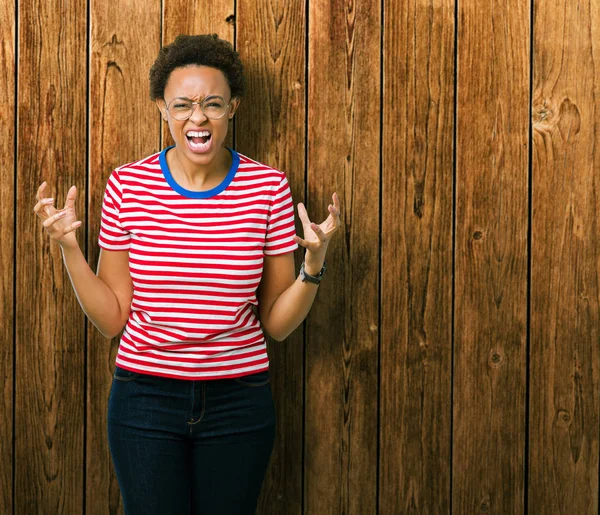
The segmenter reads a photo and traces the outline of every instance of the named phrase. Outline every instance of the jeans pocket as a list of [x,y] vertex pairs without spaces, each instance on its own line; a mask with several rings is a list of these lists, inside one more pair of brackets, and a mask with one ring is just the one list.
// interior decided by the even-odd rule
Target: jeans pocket
[[134,380],[140,376],[140,374],[135,372],[130,371],[122,368],[118,366],[115,366],[114,374],[113,375],[114,379],[125,382]]
[[235,382],[244,386],[255,387],[264,386],[268,384],[270,380],[268,370],[263,371],[247,375],[241,377],[237,377],[233,378]]

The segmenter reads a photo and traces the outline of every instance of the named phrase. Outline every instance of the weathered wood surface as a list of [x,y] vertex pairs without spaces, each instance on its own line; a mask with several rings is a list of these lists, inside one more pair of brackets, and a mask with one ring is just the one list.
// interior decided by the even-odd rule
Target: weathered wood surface
[[431,4],[414,0],[405,4],[393,3],[386,7],[384,32],[383,147],[382,203],[381,330],[381,374],[379,511],[383,514],[441,514],[450,512],[451,443],[452,287],[452,231],[454,100],[454,0],[437,0]]
[[380,57],[381,5],[378,0],[361,0],[349,3],[337,0],[330,3],[309,2],[308,113],[308,210],[313,219],[320,221],[326,217],[332,193],[336,190],[341,197],[343,227],[329,247],[327,256],[328,270],[308,319],[306,333],[304,511],[308,514],[339,513],[375,513],[377,497],[377,430],[379,307],[379,215],[381,62]]
[[598,513],[599,361],[600,181],[600,41],[598,34],[600,23],[600,3],[589,1],[575,3],[564,0],[537,1],[534,19],[534,80],[532,113],[533,133],[531,318],[531,369],[529,509],[529,513],[584,514]]
[[[142,3],[119,0],[111,3],[95,0],[90,3],[92,22],[90,72],[89,170],[88,243],[88,262],[95,272],[97,265],[99,250],[97,242],[104,188],[112,170],[118,166],[144,157],[159,150],[160,128],[158,108],[149,98],[148,72],[159,51],[161,24],[161,2],[157,0]],[[107,408],[119,337],[109,341],[88,321],[88,347],[87,385],[88,389],[86,459],[87,474],[86,489],[86,514],[123,513],[118,485],[110,457],[107,438]]]
[[[290,184],[294,203],[304,202],[305,182],[305,64],[306,10],[304,1],[275,2],[271,0],[239,0],[237,4],[237,49],[244,64],[247,78],[247,93],[237,113],[235,146],[238,151],[254,159],[284,171]],[[301,326],[283,342],[269,341],[268,350],[270,365],[271,387],[278,417],[275,445],[259,501],[258,512],[265,515],[293,515],[302,513],[303,397],[303,351],[304,333]],[[296,253],[296,270],[302,261],[302,250]],[[298,234],[302,234],[301,224],[297,223]]]
[[118,338],[107,342],[83,317],[64,269],[59,248],[49,242],[32,211],[36,189],[45,178],[60,207],[71,183],[79,187],[78,209],[85,223],[77,236],[94,270],[98,255],[97,239],[103,190],[111,169],[171,144],[168,130],[148,96],[148,71],[161,45],[181,34],[217,33],[234,44],[246,65],[248,88],[225,144],[287,173],[295,203],[306,202],[311,217],[322,221],[334,190],[341,195],[344,226],[329,249],[327,274],[305,326],[281,343],[269,342],[272,388],[278,414],[277,440],[259,504],[260,514],[465,513],[597,513],[598,505],[600,264],[598,139],[600,132],[599,2],[555,0],[527,2],[431,0],[332,2],[223,0],[211,2],[168,0],[102,2],[9,0],[1,5],[0,97],[1,215],[0,373],[4,379],[0,403],[0,513],[123,513],[106,441],[106,409]]
[[0,270],[2,271],[0,281],[0,376],[4,385],[0,396],[0,513],[12,513],[13,507],[13,418],[14,396],[13,384],[14,346],[13,336],[14,322],[14,264],[15,234],[14,230],[15,212],[14,194],[15,182],[14,168],[15,164],[15,84],[16,56],[15,5],[14,0],[8,0],[0,4],[0,75],[3,79],[0,95],[0,170],[0,214],[2,222],[0,224]]
[[[69,514],[81,512],[83,504],[85,369],[85,322],[63,265],[59,247],[51,242],[33,211],[36,192],[43,179],[48,182],[47,195],[54,197],[56,207],[63,207],[67,191],[72,184],[85,185],[86,139],[86,2],[46,1],[30,0],[18,2],[19,13],[17,176],[16,288],[19,296],[16,308],[15,477],[14,513],[38,513]],[[85,197],[81,194],[76,206],[79,213],[84,213]],[[84,232],[79,230],[79,243],[84,244]]]
[[527,311],[527,279],[529,80],[530,3],[514,0],[503,3],[468,0],[458,3],[456,190],[454,377],[453,420],[453,483],[452,510],[457,513],[523,514],[524,507]]

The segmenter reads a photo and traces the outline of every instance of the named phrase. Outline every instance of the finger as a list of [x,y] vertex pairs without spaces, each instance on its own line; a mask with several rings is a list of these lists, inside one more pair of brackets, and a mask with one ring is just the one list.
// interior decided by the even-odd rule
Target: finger
[[327,220],[330,227],[337,227],[341,226],[341,223],[340,214],[336,207],[330,205],[329,208],[330,215]]
[[47,206],[52,205],[55,199],[51,198],[43,198],[35,205],[33,210],[36,214],[40,215],[40,211]]
[[305,207],[303,203],[299,203],[298,206],[298,213],[301,220],[304,225],[310,225],[311,222],[308,216],[308,214]]
[[328,207],[328,212],[329,210],[330,216],[328,217],[328,221],[333,222],[337,219],[339,220],[339,212],[334,206],[330,204]]
[[339,197],[335,191],[332,196],[332,197],[334,204],[335,207],[339,214],[341,211],[341,206]]
[[46,187],[47,183],[45,180],[39,187],[36,194],[36,198],[37,200],[41,200],[43,197],[43,193]]
[[323,242],[327,240],[327,236],[321,228],[320,226],[314,223],[311,223],[311,228],[317,237],[321,242]]
[[65,235],[71,232],[72,232],[78,228],[82,225],[82,222],[81,221],[77,221],[73,223],[70,228],[68,228],[63,231],[63,235]]
[[293,235],[293,240],[298,244],[303,247],[310,250],[313,250],[313,243],[300,237],[296,235],[294,237]]
[[66,215],[66,211],[59,211],[59,212],[52,216],[46,219],[43,223],[43,227],[48,228],[61,218]]
[[329,212],[338,216],[340,215],[339,200],[337,203],[337,206],[335,202],[333,203],[335,204],[331,204],[328,206]]
[[65,209],[74,208],[75,201],[77,197],[77,190],[76,186],[72,185],[68,192],[64,208]]

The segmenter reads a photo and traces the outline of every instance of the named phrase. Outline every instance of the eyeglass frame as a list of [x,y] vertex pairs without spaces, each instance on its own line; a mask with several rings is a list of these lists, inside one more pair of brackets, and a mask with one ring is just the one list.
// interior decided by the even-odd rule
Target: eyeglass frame
[[[202,112],[207,119],[216,120],[223,118],[227,112],[227,110],[231,105],[231,97],[229,101],[225,106],[223,114],[217,118],[212,118],[206,115],[203,106],[204,102],[215,98],[219,98],[224,101],[223,97],[219,95],[212,95],[205,97],[202,101],[192,102],[189,98],[185,97],[173,97],[167,104],[166,99],[162,98],[165,103],[165,108],[170,115],[177,121],[185,121],[190,119],[193,115],[196,110],[196,106],[199,106]],[[186,101],[188,103],[192,105],[192,110],[190,114],[187,118],[181,119],[174,117],[169,110],[169,106],[177,99]]]

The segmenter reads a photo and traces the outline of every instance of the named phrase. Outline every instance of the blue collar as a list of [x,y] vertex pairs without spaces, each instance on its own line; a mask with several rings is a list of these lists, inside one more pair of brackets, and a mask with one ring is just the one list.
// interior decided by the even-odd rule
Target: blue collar
[[193,191],[184,188],[175,181],[170,171],[166,158],[166,152],[175,146],[171,146],[162,150],[159,157],[160,167],[165,178],[171,188],[183,196],[191,198],[209,198],[217,195],[226,189],[233,179],[237,171],[240,160],[239,154],[235,151],[227,147],[226,147],[232,155],[232,164],[226,176],[222,182],[214,188],[206,191]]

